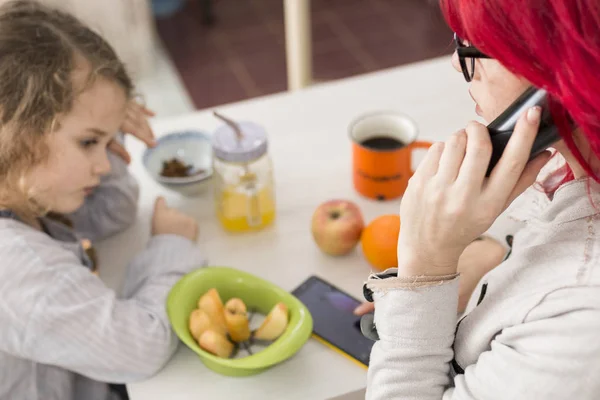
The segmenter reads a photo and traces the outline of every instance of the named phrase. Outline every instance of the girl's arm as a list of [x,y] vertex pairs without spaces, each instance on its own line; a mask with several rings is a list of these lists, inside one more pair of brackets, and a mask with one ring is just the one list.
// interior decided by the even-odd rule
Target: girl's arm
[[125,297],[121,300],[95,276],[82,266],[75,255],[58,247],[51,240],[40,236],[33,244],[20,236],[0,247],[0,258],[5,269],[0,287],[3,294],[0,303],[0,350],[34,362],[57,366],[99,381],[119,383],[130,382],[150,377],[163,367],[175,351],[178,340],[171,328],[165,309],[166,298],[170,289],[184,274],[203,265],[204,260],[194,242],[176,235],[159,235],[152,238],[147,247],[129,264],[124,290]]

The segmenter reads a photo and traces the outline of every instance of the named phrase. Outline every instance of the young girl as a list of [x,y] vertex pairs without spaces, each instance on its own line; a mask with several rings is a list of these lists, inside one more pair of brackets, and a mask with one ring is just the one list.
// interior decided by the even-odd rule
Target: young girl
[[[441,0],[446,14],[457,35],[453,65],[470,83],[469,90],[477,105],[477,113],[490,123],[530,86],[546,89],[552,102],[550,109],[563,139],[554,146],[566,164],[541,182],[545,190],[520,196],[534,181],[549,158],[548,152],[528,162],[530,150],[540,124],[541,107],[533,107],[522,115],[502,157],[489,178],[484,177],[491,155],[491,144],[486,126],[473,122],[445,142],[434,144],[414,175],[401,204],[402,229],[398,244],[398,268],[369,278],[367,296],[375,299],[375,324],[379,338],[372,350],[368,375],[367,399],[408,399],[419,400],[562,399],[595,400],[600,398],[600,254],[598,235],[600,231],[600,79],[600,8],[596,0],[567,1],[563,0]],[[456,320],[459,287],[458,260],[466,246],[489,228],[496,218],[519,196],[512,209],[525,226],[514,236],[512,252],[505,262],[484,276],[472,295],[463,318]]]
[[119,132],[128,132],[152,146],[153,138],[145,118],[150,113],[132,100],[133,87],[124,67],[104,40],[71,16],[30,1],[17,1],[0,7],[0,382],[0,399],[91,400],[112,398],[108,383],[124,383],[146,378],[156,373],[169,360],[178,342],[169,325],[164,306],[168,291],[181,276],[204,263],[195,242],[198,228],[193,219],[167,207],[162,198],[157,200],[152,221],[152,236],[147,247],[129,264],[122,298],[107,288],[93,272],[96,267],[88,243],[123,230],[135,220],[138,188],[126,168],[127,155]]

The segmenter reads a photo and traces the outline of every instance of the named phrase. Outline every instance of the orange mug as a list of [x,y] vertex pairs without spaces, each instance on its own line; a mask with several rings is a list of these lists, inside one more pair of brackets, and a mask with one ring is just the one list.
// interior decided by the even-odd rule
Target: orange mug
[[416,123],[406,115],[395,112],[380,111],[368,114],[359,117],[352,122],[349,128],[349,134],[352,141],[353,167],[353,181],[355,189],[362,195],[368,198],[379,200],[388,200],[397,198],[403,195],[408,185],[408,181],[414,173],[412,166],[413,153],[415,149],[428,149],[432,144],[431,142],[417,141],[418,131]]

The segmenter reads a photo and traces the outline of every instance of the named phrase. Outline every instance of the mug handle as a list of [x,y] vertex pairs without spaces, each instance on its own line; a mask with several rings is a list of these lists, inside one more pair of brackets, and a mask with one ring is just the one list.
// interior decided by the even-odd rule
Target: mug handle
[[410,153],[411,173],[411,177],[415,172],[416,171],[412,170],[412,159],[413,151],[416,149],[429,149],[433,144],[432,142],[422,141],[415,141],[417,142],[413,142],[410,146]]

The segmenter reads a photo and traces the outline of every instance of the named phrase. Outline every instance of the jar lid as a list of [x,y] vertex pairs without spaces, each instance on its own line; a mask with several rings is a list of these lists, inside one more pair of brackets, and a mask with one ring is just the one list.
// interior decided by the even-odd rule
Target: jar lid
[[248,162],[257,159],[262,156],[267,152],[268,144],[266,132],[263,127],[251,122],[238,122],[243,136],[240,141],[237,136],[235,131],[229,126],[225,124],[218,128],[214,133],[212,142],[214,154],[217,158],[227,162]]

